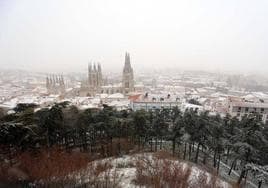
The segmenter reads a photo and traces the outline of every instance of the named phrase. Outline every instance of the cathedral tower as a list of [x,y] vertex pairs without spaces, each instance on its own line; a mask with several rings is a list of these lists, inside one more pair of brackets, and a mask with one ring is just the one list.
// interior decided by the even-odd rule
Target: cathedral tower
[[93,96],[97,93],[100,92],[101,87],[103,82],[102,77],[102,73],[101,66],[98,62],[97,67],[95,62],[92,66],[92,63],[91,62],[88,66],[88,81],[89,95]]
[[47,76],[46,79],[46,86],[48,94],[61,94],[61,95],[65,94],[65,84],[64,80],[63,75],[53,75],[51,76]]
[[123,76],[122,85],[124,94],[128,94],[129,92],[133,92],[134,90],[134,77],[133,70],[130,63],[130,57],[129,53],[126,52],[125,57],[125,64],[123,70]]

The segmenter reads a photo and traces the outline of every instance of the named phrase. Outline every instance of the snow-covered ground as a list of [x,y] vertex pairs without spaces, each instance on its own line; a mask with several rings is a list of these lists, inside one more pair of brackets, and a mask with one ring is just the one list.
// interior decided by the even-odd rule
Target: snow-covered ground
[[[105,171],[103,171],[96,177],[101,181],[107,179],[107,174],[113,177],[108,177],[114,181],[115,176],[117,179],[117,186],[120,187],[126,188],[147,187],[145,186],[141,186],[134,183],[135,182],[137,170],[136,165],[136,161],[142,159],[155,163],[157,159],[154,154],[147,153],[145,154],[126,155],[121,157],[115,158],[108,158],[94,161],[89,165],[87,169],[81,172],[75,173],[75,177],[78,183],[85,184],[92,182],[92,174],[96,175],[96,171],[92,170],[97,168],[97,166],[101,164],[105,166],[105,165],[109,164],[110,168]],[[207,177],[207,183],[209,183],[212,177],[212,175],[196,166],[194,166],[184,161],[180,161],[171,159],[167,159],[157,158],[160,165],[159,168],[164,168],[160,164],[165,165],[164,161],[168,161],[178,166],[182,167],[182,169],[186,169],[188,166],[191,170],[191,172],[188,179],[189,185],[196,185],[201,177],[204,173]],[[217,178],[217,187],[228,188],[232,186],[226,182],[222,180]],[[109,173],[106,172],[109,171]]]

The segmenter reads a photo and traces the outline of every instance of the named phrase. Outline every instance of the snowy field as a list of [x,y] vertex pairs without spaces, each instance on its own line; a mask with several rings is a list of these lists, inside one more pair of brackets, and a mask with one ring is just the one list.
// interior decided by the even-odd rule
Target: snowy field
[[[127,188],[146,187],[151,187],[146,185],[140,185],[136,183],[137,173],[137,161],[149,161],[149,162],[153,169],[156,166],[160,168],[165,168],[165,163],[170,162],[175,166],[182,167],[182,169],[186,169],[188,166],[191,170],[189,171],[191,172],[188,179],[188,183],[189,187],[196,187],[198,184],[201,177],[205,174],[207,183],[211,182],[212,176],[211,174],[203,170],[196,166],[193,166],[193,164],[189,164],[185,162],[171,159],[161,158],[157,158],[154,154],[149,153],[145,154],[127,155],[121,157],[115,158],[108,158],[100,160],[95,161],[90,164],[86,170],[79,172],[75,173],[75,178],[78,185],[93,185],[96,177],[99,181],[104,182],[108,179],[110,179],[111,183],[117,187]],[[232,187],[231,185],[217,177],[215,181],[217,186],[215,187],[228,188]],[[95,171],[101,166],[109,166],[107,169],[98,174],[99,173]]]

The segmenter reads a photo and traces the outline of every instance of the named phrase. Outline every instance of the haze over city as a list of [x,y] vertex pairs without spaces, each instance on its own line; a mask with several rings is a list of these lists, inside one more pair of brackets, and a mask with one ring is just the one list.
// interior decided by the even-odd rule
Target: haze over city
[[117,0],[113,1],[103,0],[83,0],[79,1],[55,0],[38,1],[34,0],[0,0],[0,60],[1,68],[21,69],[39,71],[65,72],[82,71],[86,69],[87,63],[91,60],[100,62],[106,70],[115,70],[120,71],[123,64],[125,50],[130,52],[133,66],[136,70],[174,68],[196,70],[223,71],[254,72],[267,73],[268,67],[267,59],[268,35],[267,13],[268,1],[264,0],[253,1],[249,0],[227,0],[223,1],[217,0],[160,0],[134,0]]

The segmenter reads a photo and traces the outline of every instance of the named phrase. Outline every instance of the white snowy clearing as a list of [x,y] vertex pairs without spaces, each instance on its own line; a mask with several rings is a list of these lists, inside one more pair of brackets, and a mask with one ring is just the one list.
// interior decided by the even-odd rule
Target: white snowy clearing
[[[126,155],[116,158],[108,158],[94,161],[90,163],[86,170],[81,171],[74,174],[76,184],[81,185],[83,184],[90,185],[93,187],[101,187],[108,184],[113,187],[131,188],[142,187],[154,187],[152,186],[137,183],[138,171],[141,172],[141,169],[136,166],[142,162],[148,163],[144,167],[143,173],[146,175],[155,175],[160,176],[155,172],[160,170],[165,177],[166,172],[165,172],[167,164],[171,164],[169,169],[169,173],[175,172],[176,166],[178,170],[186,171],[187,168],[190,173],[187,177],[187,187],[205,187],[200,184],[200,181],[205,180],[205,184],[208,185],[214,183],[215,187],[224,188],[231,188],[232,186],[228,183],[214,176],[206,171],[201,169],[195,165],[182,161],[166,158],[159,158],[154,155],[156,154],[148,153],[143,154]],[[164,181],[160,184],[165,186],[163,187],[174,187],[174,183],[173,186]],[[174,176],[175,180],[179,176]]]

